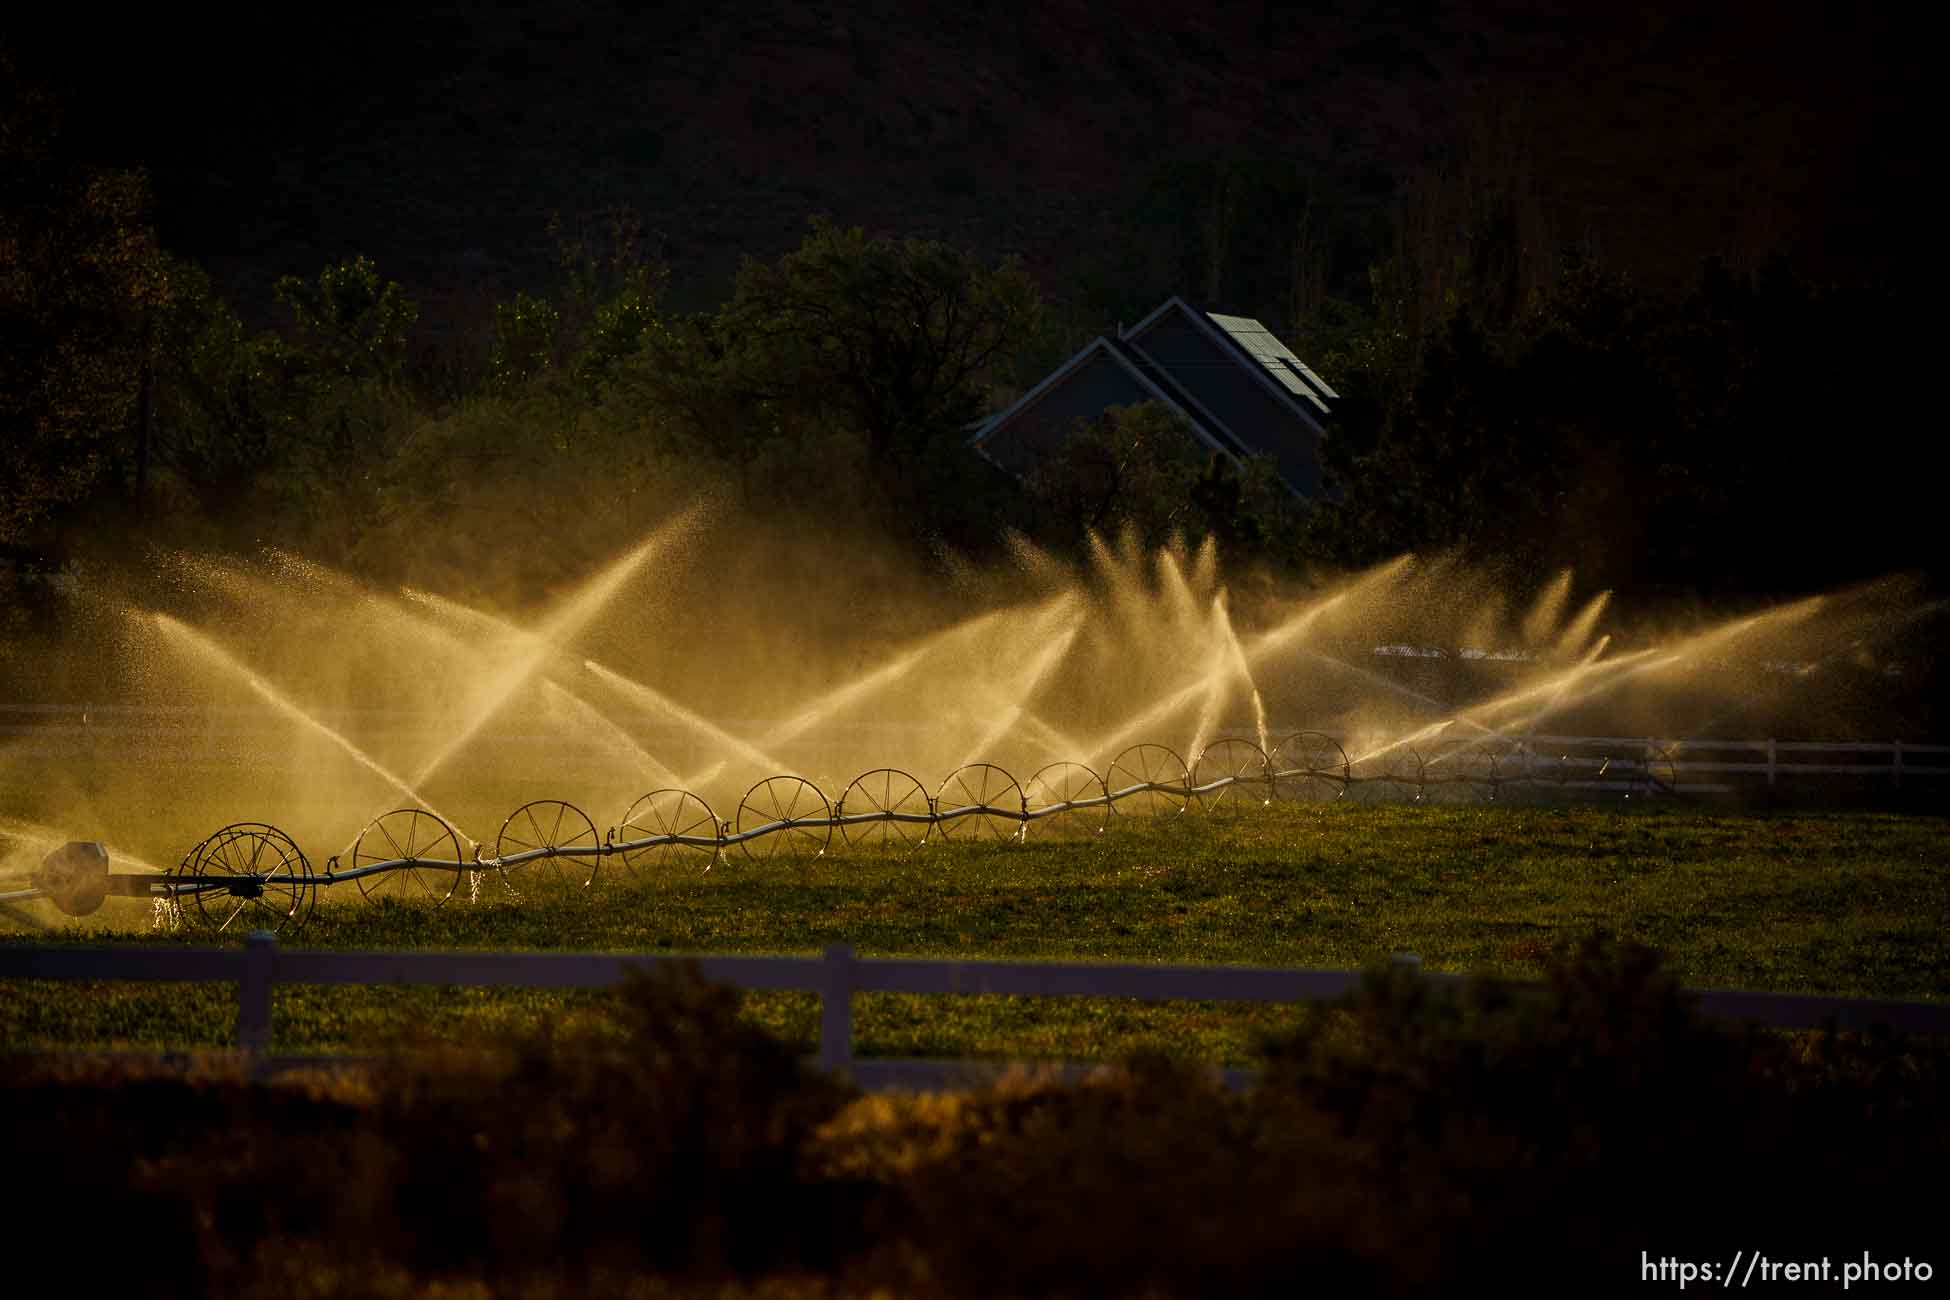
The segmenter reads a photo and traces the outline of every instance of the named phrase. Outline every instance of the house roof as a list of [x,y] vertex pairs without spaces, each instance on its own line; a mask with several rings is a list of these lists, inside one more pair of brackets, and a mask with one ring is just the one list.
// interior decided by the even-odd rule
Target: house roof
[[1183,404],[1187,395],[1131,347],[1101,335],[1079,350],[1010,406],[975,425],[968,443],[978,450],[995,431],[1026,414],[1039,401],[1099,353],[1107,357],[1129,374],[1143,389],[1184,419],[1199,442],[1235,461],[1241,457],[1241,450],[1229,434],[1218,434]]
[[[1248,374],[1308,435],[1321,436],[1329,399],[1339,395],[1255,319],[1200,312],[1174,295],[1138,322],[1113,337],[1101,336],[1092,340],[1004,410],[968,426],[970,445],[993,461],[982,445],[1000,430],[1021,419],[1096,357],[1108,357],[1142,389],[1183,418],[1198,442],[1236,462],[1270,448],[1264,436],[1231,427],[1200,396],[1196,374],[1173,373],[1201,367],[1231,369]],[[1176,312],[1230,362],[1211,360],[1162,362],[1147,351],[1141,336],[1168,313]],[[1291,489],[1303,490],[1289,479]]]
[[1338,396],[1289,349],[1254,319],[1206,312],[1208,319],[1224,333],[1229,340],[1261,366],[1292,394],[1303,397],[1325,414],[1327,408],[1323,396]]
[[1225,454],[1236,461],[1253,455],[1252,448],[1231,429],[1213,415],[1197,397],[1163,369],[1139,348],[1121,339],[1106,339],[1109,346],[1123,356],[1127,364],[1137,368],[1150,378],[1154,386],[1171,394],[1173,405],[1191,426],[1196,436],[1208,446]]
[[[1278,402],[1293,412],[1316,433],[1323,432],[1319,417],[1326,414],[1328,409],[1321,396],[1339,397],[1322,382],[1319,392],[1312,391],[1306,377],[1313,372],[1253,318],[1221,316],[1196,310],[1175,294],[1121,334],[1124,339],[1134,339],[1168,313],[1176,311],[1220,349],[1236,357]],[[1289,359],[1298,370],[1284,365]],[[1310,400],[1303,402],[1301,392]]]

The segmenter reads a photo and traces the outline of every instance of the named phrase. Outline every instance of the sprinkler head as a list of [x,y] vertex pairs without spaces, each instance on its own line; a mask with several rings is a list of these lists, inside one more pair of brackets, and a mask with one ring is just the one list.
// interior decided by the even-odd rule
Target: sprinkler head
[[48,853],[32,876],[33,884],[46,892],[60,910],[71,916],[86,916],[98,910],[108,893],[109,856],[101,842],[78,841],[68,843]]

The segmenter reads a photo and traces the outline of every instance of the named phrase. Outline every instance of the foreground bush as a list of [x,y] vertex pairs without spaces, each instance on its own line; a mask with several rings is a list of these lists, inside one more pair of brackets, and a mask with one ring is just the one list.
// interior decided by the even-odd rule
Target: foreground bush
[[98,1258],[100,1245],[141,1223],[143,1250],[111,1262],[113,1284],[151,1295],[234,1292],[255,1276],[279,1281],[265,1290],[288,1295],[295,1261],[312,1275],[343,1279],[348,1295],[390,1271],[421,1276],[548,1277],[661,1272],[710,1278],[829,1263],[828,1213],[815,1200],[831,1188],[797,1179],[797,1152],[846,1094],[803,1070],[791,1048],[738,1018],[738,995],[688,975],[640,981],[619,990],[605,1019],[554,1026],[475,1051],[402,1053],[380,1069],[369,1090],[335,1085],[309,1093],[226,1078],[188,1080],[32,1076],[9,1087],[5,1123],[13,1170],[32,1169],[50,1190],[33,1233],[69,1258]]
[[1258,1295],[1263,1294],[1448,1295],[1472,1283],[1504,1293],[1644,1294],[1643,1255],[1725,1263],[1739,1249],[1785,1259],[1918,1255],[1934,1238],[1932,1202],[1909,1189],[1933,1184],[1950,1149],[1944,1045],[1736,1031],[1699,1020],[1649,950],[1594,942],[1553,962],[1546,987],[1523,994],[1485,984],[1449,992],[1400,972],[1379,972],[1344,1006],[1310,1008],[1291,1032],[1265,1044],[1266,1074],[1250,1095],[1227,1094],[1198,1069],[1151,1059],[1085,1086],[1020,1089],[947,1102],[859,1102],[826,1134],[832,1168],[879,1180],[893,1209],[880,1237],[898,1239],[933,1287],[958,1295]]
[[1072,1086],[1023,1079],[962,1095],[854,1097],[803,1070],[790,1049],[739,1020],[736,995],[687,977],[636,984],[610,1000],[606,1014],[464,1054],[401,1054],[368,1083],[265,1087],[236,1078],[141,1078],[115,1071],[16,1070],[0,1111],[15,1185],[36,1189],[17,1232],[56,1258],[88,1261],[90,1280],[133,1294],[951,1296],[1439,1295],[1478,1285],[1503,1293],[1647,1294],[1643,1256],[1726,1261],[1737,1249],[1786,1258],[1928,1255],[1933,1202],[1914,1193],[1950,1154],[1944,1044],[1737,1032],[1699,1021],[1651,952],[1595,942],[1554,962],[1543,989],[1444,989],[1384,971],[1341,1006],[1310,1009],[1265,1048],[1266,1074],[1251,1093],[1228,1092],[1203,1069],[1155,1055]]

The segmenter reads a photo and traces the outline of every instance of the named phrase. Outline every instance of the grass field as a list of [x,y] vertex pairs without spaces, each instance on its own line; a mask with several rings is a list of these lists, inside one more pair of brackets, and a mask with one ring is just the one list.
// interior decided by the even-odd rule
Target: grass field
[[[1412,950],[1432,969],[1534,976],[1552,947],[1598,930],[1658,947],[1687,985],[1926,998],[1950,995],[1950,822],[1940,818],[1852,812],[1756,815],[1665,809],[1329,805],[1276,806],[1230,817],[1190,814],[1162,823],[1119,821],[1096,840],[1012,845],[935,844],[902,861],[835,853],[809,864],[749,863],[736,853],[708,873],[632,878],[608,871],[591,890],[557,897],[527,886],[517,902],[490,876],[476,904],[462,890],[441,909],[365,904],[350,885],[324,891],[312,923],[290,944],[328,948],[476,948],[678,952],[809,953],[845,941],[860,954],[1351,967]],[[934,998],[875,994],[856,999],[855,1045],[861,1055],[1108,1059],[1151,1045],[1219,1063],[1249,1062],[1256,1034],[1291,1019],[1284,1007],[1202,1003],[1145,1004],[1113,999]],[[0,1046],[220,1046],[233,1034],[236,1002],[230,986],[15,982],[0,988]],[[591,996],[517,990],[288,988],[274,998],[274,1043],[279,1051],[362,1050],[421,1033],[450,1039],[563,1014]],[[112,900],[102,914],[43,935],[18,927],[10,942],[211,943],[193,929],[165,936],[140,928],[149,904]],[[749,997],[746,1013],[809,1048],[817,1019],[812,995],[768,994]]]

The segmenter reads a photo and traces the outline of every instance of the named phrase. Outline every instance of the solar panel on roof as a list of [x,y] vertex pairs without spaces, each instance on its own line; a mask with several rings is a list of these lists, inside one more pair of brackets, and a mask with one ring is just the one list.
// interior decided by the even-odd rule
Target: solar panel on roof
[[1310,385],[1326,397],[1338,399],[1340,395],[1321,377],[1296,356],[1290,355],[1283,359],[1284,364],[1297,371],[1307,380]]
[[1309,386],[1304,383],[1298,372],[1293,370],[1291,364],[1281,359],[1285,369],[1300,385],[1297,395],[1303,396],[1305,400],[1324,413],[1330,413],[1325,401]]
[[1234,340],[1238,346],[1257,361],[1292,394],[1309,399],[1316,405],[1326,408],[1319,396],[1339,397],[1334,391],[1256,320],[1207,312],[1208,319]]
[[[1286,358],[1280,358],[1281,363],[1289,370],[1303,379],[1307,376],[1307,372],[1296,361]],[[1324,412],[1329,410],[1326,404],[1310,385],[1306,390],[1306,396]]]

